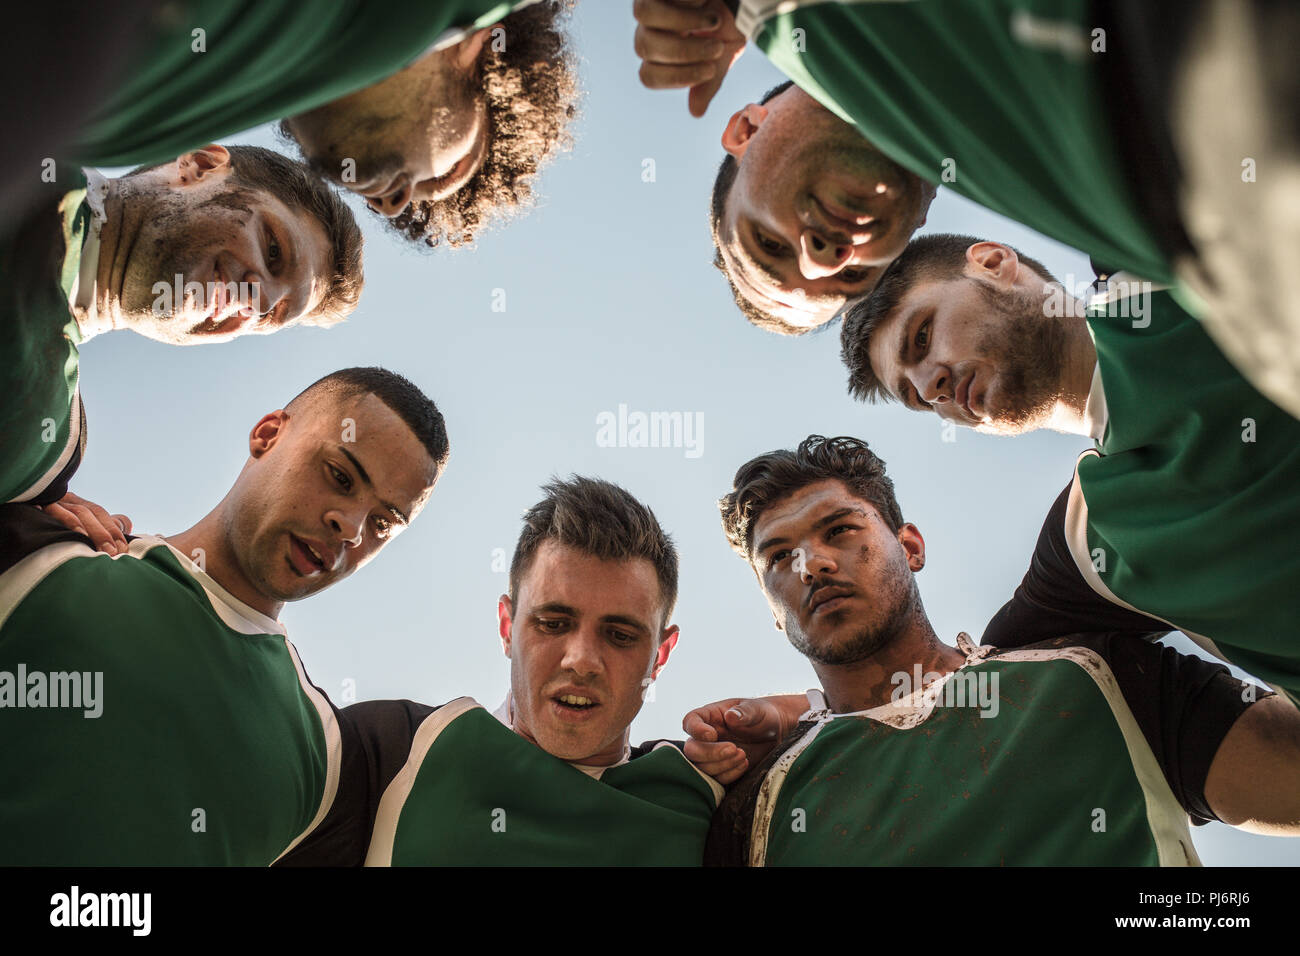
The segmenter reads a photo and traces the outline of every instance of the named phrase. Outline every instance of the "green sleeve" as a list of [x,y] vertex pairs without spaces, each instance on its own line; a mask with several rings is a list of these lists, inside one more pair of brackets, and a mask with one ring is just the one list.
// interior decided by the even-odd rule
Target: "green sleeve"
[[795,2],[778,15],[759,17],[744,8],[775,5],[744,2],[737,22],[778,67],[822,104],[853,125],[882,152],[917,175],[1103,261],[1153,281],[1171,282],[1171,269],[1133,200],[1106,114],[1097,46],[1089,21],[1087,0],[915,0],[911,2]]
[[21,501],[44,502],[44,493],[76,467],[84,441],[83,418],[77,393],[79,330],[69,308],[67,292],[77,273],[88,213],[82,189],[66,193],[56,206],[46,205],[17,232],[0,240],[0,392],[0,502]]
[[409,0],[237,0],[192,0],[159,5],[129,62],[125,76],[106,94],[68,154],[81,165],[114,166],[168,161],[187,151],[264,123],[299,114],[370,85],[409,65],[451,29],[495,23],[519,4],[501,0],[439,0],[412,4]]

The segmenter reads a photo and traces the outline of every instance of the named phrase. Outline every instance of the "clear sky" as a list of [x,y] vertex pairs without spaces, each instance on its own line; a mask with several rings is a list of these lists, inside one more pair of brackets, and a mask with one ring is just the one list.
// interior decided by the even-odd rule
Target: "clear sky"
[[[725,118],[783,78],[754,48],[741,57],[703,121],[687,114],[685,93],[647,92],[638,82],[630,2],[578,4],[573,33],[586,92],[573,150],[548,168],[535,210],[483,236],[473,250],[419,253],[393,238],[353,199],[366,236],[366,288],[357,312],[331,330],[300,329],[203,348],[172,349],[124,332],[100,337],[83,348],[82,384],[89,424],[89,453],[72,490],[133,518],[137,532],[168,534],[187,528],[222,498],[244,462],[251,425],[321,375],[343,366],[379,364],[400,371],[425,389],[447,417],[451,464],[422,516],[368,567],[333,589],[287,608],[282,616],[312,678],[337,701],[404,697],[437,704],[467,694],[492,709],[505,697],[510,673],[496,633],[496,608],[523,514],[549,476],[576,473],[614,480],[648,504],[674,538],[681,554],[680,642],[633,727],[633,740],[680,736],[680,718],[692,707],[724,697],[806,689],[817,684],[812,670],[777,631],[750,568],[724,542],[716,505],[738,466],[758,453],[795,445],[810,433],[862,437],[887,461],[905,517],[925,534],[928,562],[918,581],[937,634],[951,643],[962,630],[976,638],[1021,581],[1046,510],[1070,479],[1082,438],[1044,433],[1004,440],[963,430],[944,442],[939,421],[898,408],[859,405],[847,397],[836,329],[794,340],[760,332],[744,322],[712,260],[706,209]],[[1086,257],[941,190],[924,230],[965,232],[1013,244],[1064,278],[1092,279]],[[631,412],[681,412],[704,424],[694,449],[602,447],[597,419],[622,407]],[[1214,823],[1193,833],[1206,864],[1300,864],[1300,841],[1258,837]],[[278,147],[266,128],[227,140]]]

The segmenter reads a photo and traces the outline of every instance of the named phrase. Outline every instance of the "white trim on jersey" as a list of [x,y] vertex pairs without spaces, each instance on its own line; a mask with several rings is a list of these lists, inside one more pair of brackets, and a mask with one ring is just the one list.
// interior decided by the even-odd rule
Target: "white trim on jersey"
[[40,549],[28,555],[0,576],[0,630],[4,627],[10,615],[42,580],[65,562],[78,557],[111,559],[84,542],[67,541],[56,543]]
[[1218,659],[1230,663],[1210,638],[1196,633],[1151,612],[1128,603],[1113,593],[1101,578],[1093,562],[1087,539],[1088,506],[1083,494],[1078,472],[1079,463],[1089,456],[1101,457],[1100,452],[1094,449],[1087,449],[1078,456],[1068,499],[1065,518],[1065,538],[1068,549],[1081,575],[1094,592],[1112,604],[1165,623],[1172,629],[1180,631],[1198,645]]
[[406,761],[385,790],[379,803],[364,866],[391,866],[396,829],[403,809],[429,749],[441,733],[457,718],[481,705],[471,697],[461,697],[441,706],[426,718],[417,729]]
[[320,805],[314,818],[305,830],[296,837],[277,857],[277,861],[295,847],[321,824],[331,808],[336,797],[340,779],[342,754],[341,735],[333,709],[328,700],[308,679],[296,649],[286,636],[284,642],[295,667],[300,685],[315,707],[321,720],[323,735],[326,743],[327,775]]
[[702,771],[686,757],[683,750],[670,741],[664,740],[652,747],[650,752],[663,748],[668,748],[672,750],[696,772],[709,786],[714,798],[715,807],[721,802],[726,792],[725,788],[712,777]]
[[1191,840],[1188,814],[1177,801],[1149,744],[1126,701],[1112,670],[1106,660],[1090,648],[1074,646],[1055,649],[1017,650],[998,654],[994,661],[1041,661],[1067,659],[1077,664],[1092,678],[1105,698],[1123,735],[1137,779],[1145,797],[1148,824],[1156,846],[1160,866],[1200,866],[1201,862]]
[[901,729],[913,729],[929,718],[942,695],[938,689],[956,673],[970,666],[994,664],[998,661],[1044,661],[1066,659],[1082,668],[1093,680],[1106,701],[1123,736],[1134,773],[1145,799],[1148,824],[1161,866],[1197,866],[1202,865],[1191,840],[1187,813],[1177,801],[1106,660],[1090,648],[1076,647],[1001,652],[990,658],[991,647],[976,648],[984,653],[970,654],[962,666],[927,687],[898,700],[863,711],[838,714],[824,713],[817,716],[817,724],[778,759],[765,777],[757,798],[750,832],[749,866],[764,866],[777,798],[791,768],[801,754],[833,720],[845,718],[867,718]]
[[23,503],[38,497],[59,475],[71,460],[74,450],[79,447],[81,440],[82,411],[79,390],[79,370],[78,382],[74,389],[69,411],[69,433],[68,438],[60,454],[53,464],[31,485],[7,503]]

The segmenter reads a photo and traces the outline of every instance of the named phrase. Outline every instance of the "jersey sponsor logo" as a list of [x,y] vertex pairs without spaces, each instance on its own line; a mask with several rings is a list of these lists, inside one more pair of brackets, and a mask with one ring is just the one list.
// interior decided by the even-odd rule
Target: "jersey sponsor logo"
[[47,672],[36,670],[29,671],[24,663],[19,663],[15,671],[0,670],[0,708],[34,708],[83,709],[83,717],[93,719],[101,716],[103,709],[103,672]]
[[151,930],[151,893],[82,893],[77,885],[73,885],[68,893],[56,893],[51,896],[50,925],[56,927],[130,927],[134,936],[148,936]]

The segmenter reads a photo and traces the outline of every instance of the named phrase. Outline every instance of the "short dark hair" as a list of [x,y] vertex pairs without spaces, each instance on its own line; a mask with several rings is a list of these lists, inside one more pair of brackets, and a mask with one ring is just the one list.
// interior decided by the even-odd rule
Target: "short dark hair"
[[623,488],[603,480],[573,475],[567,481],[554,478],[542,487],[545,497],[524,515],[524,527],[518,540],[511,564],[509,584],[512,599],[517,597],[521,582],[543,541],[552,540],[602,560],[621,561],[644,558],[655,567],[663,600],[663,617],[661,628],[666,626],[676,601],[678,582],[678,555],[670,536],[663,530],[652,511]]
[[[849,394],[862,401],[876,402],[893,400],[890,393],[871,367],[869,353],[871,337],[879,326],[893,314],[908,291],[918,282],[933,279],[946,280],[961,276],[966,263],[966,252],[973,245],[984,240],[968,235],[937,233],[914,238],[886,270],[873,291],[846,311],[841,330],[841,359],[849,371]],[[1046,280],[1056,281],[1044,265],[1011,247],[1022,264],[1029,267]],[[997,295],[982,283],[976,284],[985,295]]]
[[[331,248],[330,273],[325,294],[317,308],[302,320],[304,325],[329,326],[341,322],[356,308],[364,283],[362,257],[363,237],[352,213],[337,192],[306,165],[274,151],[260,147],[241,145],[224,146],[230,157],[230,184],[250,190],[262,191],[278,199],[291,209],[304,209],[321,224]],[[127,177],[158,168],[166,163],[157,163],[130,170]]]
[[329,373],[302,390],[286,407],[290,409],[305,398],[328,395],[338,401],[365,394],[373,394],[402,419],[419,439],[440,473],[449,457],[449,443],[444,419],[434,403],[423,391],[404,376],[381,367],[351,367]]
[[839,480],[856,496],[872,504],[894,533],[905,523],[891,482],[886,474],[884,462],[861,440],[845,436],[830,438],[811,434],[794,450],[775,450],[759,456],[742,465],[735,474],[732,491],[718,501],[724,532],[732,548],[752,563],[753,531],[762,514],[771,506],[808,485],[827,480]]
[[413,202],[389,223],[397,232],[428,246],[469,246],[486,226],[507,219],[533,202],[533,183],[539,171],[554,155],[572,144],[569,128],[576,113],[580,91],[575,62],[564,31],[574,0],[543,0],[510,13],[498,25],[508,40],[500,50],[489,40],[483,55],[482,80],[488,111],[486,155],[481,167],[460,190],[442,200]]

